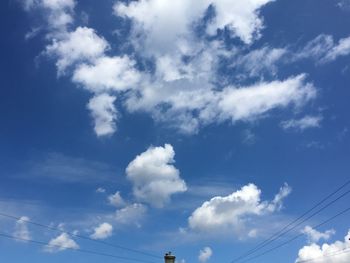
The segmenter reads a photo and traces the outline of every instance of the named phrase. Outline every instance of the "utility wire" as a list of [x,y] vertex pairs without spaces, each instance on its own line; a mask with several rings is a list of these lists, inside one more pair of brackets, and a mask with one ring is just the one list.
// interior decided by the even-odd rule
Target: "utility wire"
[[[292,238],[276,246],[261,253],[257,255],[242,261],[242,263],[248,262],[255,259],[265,255],[288,244],[299,238],[304,236],[304,234],[298,234]],[[311,227],[314,229],[316,229],[328,223],[338,217],[350,211],[350,207],[342,211],[328,219],[314,226]]]
[[[328,195],[305,212],[301,215],[289,223],[280,230],[275,233],[257,245],[253,248],[249,250],[242,255],[238,257],[231,261],[231,263],[237,262],[238,261],[254,253],[262,248],[267,246],[269,244],[285,234],[284,232],[289,232],[293,229],[289,230],[287,229],[299,221],[304,217],[314,210],[329,199],[330,198],[335,195],[343,189],[350,184],[350,180],[346,182],[334,191]],[[306,221],[306,220],[302,222],[302,223]],[[310,219],[311,217],[307,218]]]
[[310,262],[321,259],[325,258],[336,257],[334,256],[350,253],[350,248],[346,248],[348,249],[344,249],[330,254],[327,254],[321,257],[318,257],[305,260],[295,262],[298,263],[303,263]]
[[116,248],[124,250],[131,252],[136,253],[155,258],[160,259],[161,257],[150,253],[130,248],[123,246],[118,245],[103,241],[94,239],[87,236],[85,236],[66,231],[64,231],[56,227],[49,226],[44,224],[35,222],[30,220],[23,220],[19,217],[11,215],[10,215],[0,212],[0,216],[15,220],[20,220],[29,224],[44,228],[51,230],[56,231],[63,233],[66,233],[71,236],[91,241],[97,243]]
[[107,257],[130,261],[145,263],[156,263],[151,261],[146,261],[134,258],[125,257],[121,256],[99,252],[77,248],[65,247],[67,246],[54,245],[46,243],[46,242],[29,239],[25,239],[23,238],[17,237],[3,233],[0,233],[0,237],[27,242],[34,244],[40,245],[44,245],[49,248],[56,248],[65,249],[78,252],[90,254]]
[[[291,228],[280,234],[273,239],[266,243],[262,246],[259,249],[259,250],[264,247],[265,247],[272,242],[283,236],[296,228],[302,224],[307,221],[311,218],[318,214],[322,211],[329,207],[331,205],[339,200],[345,196],[350,193],[350,190],[348,190],[348,191],[342,194],[342,195],[335,199],[330,202],[312,214],[306,218],[301,221],[297,224]],[[253,252],[248,254],[246,257],[250,255],[255,253],[257,250]],[[302,233],[301,235],[303,235]]]

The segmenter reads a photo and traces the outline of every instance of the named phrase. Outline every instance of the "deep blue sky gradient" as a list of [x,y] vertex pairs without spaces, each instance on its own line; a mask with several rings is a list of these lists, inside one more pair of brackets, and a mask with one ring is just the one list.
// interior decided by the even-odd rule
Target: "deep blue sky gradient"
[[[122,110],[122,120],[115,135],[107,138],[97,138],[93,132],[91,119],[86,109],[89,96],[85,90],[74,87],[68,78],[62,77],[58,78],[53,61],[40,55],[46,43],[43,34],[26,41],[24,36],[40,19],[24,12],[16,1],[8,0],[0,3],[0,122],[0,208],[5,207],[18,215],[28,215],[34,220],[48,224],[52,222],[76,222],[111,209],[105,202],[105,195],[95,194],[96,187],[105,187],[110,194],[119,189],[125,197],[131,198],[131,186],[125,178],[124,171],[129,162],[151,145],[158,146],[171,143],[175,150],[176,167],[181,171],[181,177],[190,185],[224,185],[233,191],[249,183],[255,183],[263,191],[262,200],[270,200],[285,181],[293,188],[293,192],[286,200],[280,216],[285,220],[301,213],[349,178],[350,164],[349,116],[350,108],[350,56],[342,57],[331,63],[317,66],[311,59],[279,67],[278,75],[281,79],[304,72],[308,74],[307,79],[314,83],[319,93],[317,99],[306,107],[298,116],[322,112],[324,118],[321,129],[311,129],[303,132],[283,131],[278,124],[283,120],[293,118],[294,112],[287,110],[277,110],[255,123],[213,124],[202,129],[196,135],[183,135],[168,127],[155,123],[149,115],[141,113],[132,114]],[[211,262],[226,262],[255,244],[260,240],[240,241],[233,239],[197,241],[189,244],[178,242],[173,243],[167,233],[177,232],[178,227],[186,227],[188,215],[211,195],[201,200],[186,193],[174,197],[169,207],[161,211],[151,208],[142,228],[121,228],[111,240],[116,243],[141,249],[146,249],[161,255],[165,249],[173,249],[180,258],[185,258],[187,262],[197,262],[198,250],[207,245],[213,247],[214,255]],[[278,0],[263,8],[261,13],[265,22],[262,38],[252,45],[252,49],[266,45],[273,47],[290,47],[297,50],[320,34],[330,34],[337,40],[350,35],[350,12],[337,7],[335,1],[300,0],[296,1]],[[0,262],[68,262],[120,262],[116,260],[66,251],[62,253],[52,254],[43,253],[41,247],[0,238]],[[113,1],[84,1],[78,3],[77,12],[83,11],[89,13],[89,26],[95,29],[111,43],[113,52],[118,52],[119,44],[112,31],[118,24],[118,20],[112,16],[111,8]],[[67,165],[79,165],[91,167],[84,180],[69,182],[57,179],[62,171],[52,175],[42,174],[36,167],[47,164],[51,155]],[[255,262],[294,262],[299,248],[305,245],[305,240],[300,240]],[[333,228],[337,230],[334,240],[343,238],[349,227],[349,214],[324,228]],[[350,203],[349,196],[314,219],[315,223],[344,208]],[[81,247],[118,254],[125,253],[81,241]],[[33,227],[34,237],[47,241],[53,236],[47,231]],[[257,136],[254,144],[243,143],[244,132],[247,128]],[[0,219],[0,230],[11,230],[13,222]],[[313,142],[315,147],[306,147]],[[160,245],[163,239],[165,246]]]

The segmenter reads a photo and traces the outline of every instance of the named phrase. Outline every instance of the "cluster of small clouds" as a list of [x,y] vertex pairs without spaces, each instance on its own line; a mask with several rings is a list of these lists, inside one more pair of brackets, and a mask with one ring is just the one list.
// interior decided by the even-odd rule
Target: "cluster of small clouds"
[[[162,208],[165,204],[169,203],[172,195],[185,192],[187,188],[185,181],[180,176],[180,171],[174,165],[174,161],[175,152],[173,148],[170,144],[165,144],[164,147],[150,147],[144,152],[136,156],[129,164],[126,169],[126,176],[132,184],[133,188],[133,195],[137,202],[131,202],[124,199],[119,191],[112,194],[107,197],[108,203],[117,209],[109,223],[105,222],[94,228],[90,237],[94,239],[105,239],[111,236],[113,232],[113,224],[120,226],[132,225],[140,228],[148,210],[148,205],[158,208]],[[95,191],[99,193],[106,193],[105,189],[100,187]]]
[[309,228],[304,230],[311,239],[311,244],[305,246],[299,250],[298,257],[295,262],[298,263],[307,262],[311,261],[321,263],[343,263],[350,262],[350,253],[348,253],[350,249],[350,230],[346,236],[345,235],[344,241],[337,241],[329,244],[325,243],[321,245],[315,244],[321,239],[327,239],[335,232],[332,230],[330,230],[325,233],[321,233],[315,230]]
[[[278,63],[289,51],[284,48],[264,47],[244,54],[239,47],[230,49],[219,39],[220,31],[228,29],[232,37],[239,39],[241,45],[248,46],[260,37],[264,23],[259,11],[274,0],[245,0],[235,1],[203,0],[196,1],[180,0],[168,5],[165,0],[145,0],[126,2],[116,2],[113,8],[115,15],[131,22],[131,32],[126,40],[133,46],[134,54],[109,55],[112,51],[111,45],[91,27],[79,26],[73,29],[75,0],[25,0],[24,7],[27,11],[42,10],[48,22],[46,38],[49,42],[44,51],[47,56],[55,59],[58,76],[69,76],[72,82],[90,92],[92,97],[86,105],[94,121],[94,129],[97,136],[106,136],[117,132],[117,121],[121,118],[116,106],[117,102],[129,112],[146,111],[157,121],[166,123],[184,133],[195,133],[203,126],[213,123],[251,121],[264,117],[274,109],[283,109],[291,106],[299,109],[317,97],[317,90],[307,79],[307,74],[301,74],[278,80]],[[175,151],[169,143],[162,147],[151,147],[131,161],[126,169],[126,177],[132,183],[133,195],[137,202],[127,202],[118,191],[108,197],[108,202],[116,208],[114,222],[139,226],[148,209],[147,204],[160,209],[170,202],[172,195],[187,192],[187,186],[174,164]],[[285,184],[272,201],[261,201],[261,191],[255,184],[248,184],[230,195],[213,197],[194,210],[187,223],[192,231],[230,231],[236,233],[245,232],[247,218],[268,215],[282,209],[284,198],[290,194],[291,188]],[[320,35],[293,56],[293,60],[312,58],[320,64],[328,63],[342,56],[350,54],[350,38],[344,38],[336,42],[330,35]],[[231,60],[230,67],[239,69],[253,79],[266,72],[276,79],[271,81],[260,80],[248,85],[228,83],[217,84],[219,78],[218,67],[222,58]],[[281,127],[286,130],[293,129],[302,131],[309,128],[321,127],[322,116],[308,115],[300,119],[293,119],[282,122]],[[48,251],[63,250],[69,248],[76,249],[80,246],[65,232],[50,241]],[[113,222],[104,222],[92,229],[91,239],[108,239],[113,233]],[[313,244],[303,248],[299,254],[300,260],[308,257],[311,250],[321,254],[328,249]],[[16,236],[30,237],[24,218],[16,224]],[[154,70],[140,70],[134,57],[154,63]],[[305,229],[311,241],[327,239],[331,232],[322,234]],[[212,256],[212,250],[207,246],[200,252],[199,260],[204,263]],[[215,16],[207,22],[203,18],[210,7],[215,9]],[[196,26],[204,23],[204,38],[196,35]],[[247,143],[255,140],[254,134],[247,132]],[[248,229],[248,235],[254,237],[258,234],[255,229]],[[106,193],[101,187],[97,192]],[[216,40],[209,40],[208,36]]]
[[[133,185],[133,196],[138,202],[126,201],[119,191],[106,196],[106,201],[116,209],[113,215],[100,218],[101,222],[90,229],[90,238],[97,240],[103,240],[111,237],[116,227],[132,225],[140,228],[148,210],[148,205],[160,209],[170,202],[172,195],[187,192],[187,184],[180,176],[180,172],[174,165],[175,152],[171,144],[165,144],[164,146],[150,147],[145,151],[134,158],[126,168],[126,176]],[[261,191],[255,184],[249,184],[227,196],[217,196],[206,202],[196,209],[188,219],[188,231],[205,233],[209,231],[234,233],[238,234],[244,231],[250,237],[254,239],[257,235],[257,230],[246,225],[249,218],[266,216],[280,210],[283,206],[283,200],[291,193],[291,189],[286,183],[271,201],[261,201]],[[57,228],[63,233],[50,240],[45,248],[46,252],[58,252],[70,249],[80,249],[79,244],[73,239],[76,234],[72,231],[73,235],[66,231],[64,225],[60,224]],[[14,236],[24,241],[30,239],[31,235],[27,225],[28,217],[23,217],[15,224]],[[212,253],[211,249],[204,248],[199,257],[201,262],[205,262],[210,258]],[[95,192],[105,194],[107,189],[100,187]]]
[[[260,37],[264,25],[259,10],[273,0],[247,1],[237,1],[233,3],[228,1],[206,0],[192,2],[181,0],[169,6],[164,1],[148,0],[134,1],[129,3],[117,2],[114,6],[114,14],[131,22],[131,31],[126,40],[133,46],[135,53],[116,56],[108,55],[112,50],[108,42],[92,28],[79,26],[72,30],[68,27],[73,27],[75,2],[71,0],[58,1],[54,0],[27,0],[25,6],[26,10],[41,9],[46,10],[49,28],[56,28],[47,34],[47,38],[50,42],[43,53],[55,59],[59,76],[69,75],[74,83],[91,92],[92,97],[87,106],[94,121],[94,131],[99,136],[110,135],[117,131],[117,123],[119,116],[116,106],[118,102],[130,112],[140,111],[149,113],[157,121],[164,122],[184,133],[195,133],[203,126],[213,123],[249,121],[262,117],[275,108],[285,108],[291,106],[300,107],[316,97],[316,88],[307,81],[305,74],[296,75],[283,80],[259,81],[249,85],[222,83],[218,86],[218,65],[222,58],[234,61],[232,67],[241,68],[249,76],[254,77],[267,70],[276,75],[277,69],[276,64],[286,53],[286,49],[265,47],[242,55],[239,48],[228,49],[218,37],[222,29],[228,29],[232,36],[241,40],[241,45],[248,45]],[[140,70],[133,56],[146,61],[152,61],[156,70]],[[215,16],[207,21],[203,18],[210,7],[215,9]],[[205,25],[204,37],[198,36],[195,25]],[[58,26],[52,17],[63,17]],[[217,37],[210,42],[206,36]]]
[[[187,186],[184,180],[180,176],[180,172],[174,165],[174,158],[175,152],[173,148],[170,144],[166,144],[162,147],[150,147],[144,152],[136,156],[129,164],[126,169],[126,176],[132,184],[133,190],[133,196],[139,203],[130,202],[124,199],[118,191],[107,198],[110,205],[117,208],[112,220],[120,225],[135,225],[140,228],[147,211],[147,204],[157,209],[162,208],[169,203],[173,195],[183,193],[187,190]],[[286,184],[280,188],[279,192],[274,197],[271,201],[261,201],[261,191],[255,184],[249,184],[227,196],[217,196],[208,201],[204,202],[201,206],[194,210],[188,221],[188,231],[207,233],[210,232],[222,233],[226,231],[238,234],[247,233],[249,237],[253,238],[257,236],[257,230],[246,224],[251,217],[264,217],[281,210],[283,206],[283,201],[291,192],[291,188]],[[95,229],[94,235],[100,230],[105,229],[102,225]]]
[[[67,249],[79,249],[79,245],[70,237],[70,235],[64,232],[62,223],[56,228],[61,229],[62,233],[58,236],[54,238],[51,239],[46,246],[45,245],[44,251],[49,252],[56,252],[63,251]],[[15,226],[13,233],[13,237],[22,242],[27,242],[31,240],[32,236],[31,232],[28,227],[28,222],[30,222],[30,218],[26,216],[22,216],[19,220],[16,221]]]

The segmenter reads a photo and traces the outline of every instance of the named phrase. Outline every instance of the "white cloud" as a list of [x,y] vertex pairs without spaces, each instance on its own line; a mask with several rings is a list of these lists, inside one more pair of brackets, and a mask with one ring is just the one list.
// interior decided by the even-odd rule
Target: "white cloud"
[[99,227],[94,228],[94,232],[90,237],[94,239],[105,239],[111,236],[112,236],[113,230],[113,226],[111,224],[107,223],[103,223],[98,226]]
[[230,66],[237,68],[245,73],[240,74],[240,78],[243,74],[245,78],[250,77],[259,77],[263,73],[268,73],[273,76],[277,74],[277,63],[281,61],[283,57],[287,54],[287,50],[282,48],[277,48],[263,47],[263,48],[251,51],[247,54],[238,56]]
[[226,119],[231,118],[233,122],[241,120],[250,120],[256,118],[269,111],[275,108],[282,108],[291,104],[300,105],[316,96],[316,92],[314,88],[311,84],[303,84],[305,75],[299,75],[299,76],[282,81],[275,81],[268,83],[262,83],[249,87],[241,88],[229,87],[224,89],[220,94],[220,99],[217,106],[219,111],[219,115],[221,119]]
[[286,197],[291,191],[288,185],[283,186],[275,197],[274,200],[270,202],[266,201],[261,201],[261,190],[253,184],[250,184],[243,187],[239,190],[227,196],[217,196],[208,201],[204,202],[200,207],[196,209],[188,219],[189,227],[193,230],[203,232],[222,232],[220,231],[239,233],[243,230],[249,217],[254,216],[261,216],[269,214],[279,210],[282,206],[282,199]]
[[146,202],[156,207],[163,207],[170,199],[171,195],[183,192],[187,190],[186,183],[180,177],[180,173],[173,164],[174,162],[174,157],[175,153],[172,146],[166,143],[164,147],[151,147],[146,151],[137,156],[128,166],[126,169],[127,178],[133,183],[133,193],[138,200]]
[[[200,127],[215,122],[221,122],[229,119],[233,121],[242,120],[249,120],[260,117],[270,110],[294,104],[300,105],[317,96],[314,87],[310,84],[305,83],[305,75],[292,77],[284,81],[262,82],[249,86],[230,86],[221,90],[214,87],[212,83],[216,78],[217,64],[221,55],[234,61],[232,66],[237,67],[254,77],[268,70],[273,76],[277,70],[275,65],[286,53],[285,49],[277,49],[266,47],[250,52],[246,55],[226,50],[219,41],[206,42],[200,39],[195,39],[192,26],[194,22],[200,20],[207,9],[211,4],[216,10],[216,17],[208,27],[219,29],[228,26],[246,42],[250,42],[262,24],[258,16],[258,9],[271,1],[266,0],[256,1],[203,1],[190,2],[181,0],[169,6],[163,0],[144,0],[127,4],[117,2],[114,8],[117,15],[129,18],[134,22],[134,33],[131,37],[131,42],[135,47],[137,52],[144,56],[154,58],[156,75],[152,78],[145,78],[139,88],[128,94],[126,105],[129,111],[143,111],[150,112],[156,121],[164,122],[184,133],[196,133]],[[183,62],[183,56],[190,56],[190,62]]]
[[116,130],[117,111],[114,104],[116,97],[103,93],[92,98],[89,102],[87,107],[91,112],[91,114],[94,120],[94,129],[97,136],[104,136],[113,134]]
[[272,212],[276,211],[281,210],[283,206],[283,200],[292,192],[292,188],[287,184],[285,183],[279,190],[279,191],[275,196],[274,198],[267,207],[268,210]]
[[[207,34],[215,34],[216,30],[226,28],[245,43],[250,43],[258,37],[263,24],[258,10],[274,0],[202,0],[196,1],[178,0],[170,4],[165,0],[147,0],[133,1],[126,3],[118,1],[113,8],[116,15],[132,20],[132,32],[126,42],[133,46],[133,54],[116,56],[106,54],[109,44],[91,28],[79,27],[70,32],[67,27],[73,20],[73,13],[75,4],[74,0],[33,0],[27,2],[27,11],[37,6],[49,10],[48,23],[53,23],[52,17],[65,16],[68,20],[59,27],[53,26],[47,37],[52,43],[46,47],[46,53],[57,58],[58,74],[72,73],[72,81],[92,93],[94,97],[90,101],[88,107],[91,111],[95,122],[95,131],[98,136],[113,134],[116,130],[117,111],[113,104],[117,96],[128,112],[142,111],[151,114],[155,121],[165,123],[181,132],[189,134],[198,132],[201,127],[214,123],[244,121],[249,121],[263,117],[271,110],[295,105],[299,107],[316,96],[316,91],[312,84],[306,82],[306,75],[293,76],[287,79],[268,82],[261,81],[247,86],[228,84],[218,72],[222,58],[234,61],[231,65],[244,72],[246,76],[262,79],[261,75],[268,73],[274,77],[277,72],[277,64],[286,53],[286,49],[266,47],[246,52],[244,48],[235,48],[228,49],[223,41],[215,40],[208,40],[207,35],[202,37],[196,34],[194,27],[199,24],[206,27]],[[215,9],[215,16],[204,24],[203,17],[210,6]],[[222,83],[219,88],[213,83]],[[145,69],[141,69],[137,65],[144,65]]]
[[213,34],[218,29],[223,29],[226,27],[230,29],[236,36],[240,37],[242,41],[248,44],[252,42],[257,35],[259,37],[260,31],[263,27],[263,23],[261,18],[259,16],[259,9],[268,3],[272,2],[274,0],[243,0],[239,1],[221,0],[212,0],[208,2],[213,5],[217,14],[213,22],[209,24],[207,32]]
[[294,119],[286,121],[281,122],[281,127],[286,130],[292,129],[302,131],[306,129],[313,128],[319,128],[321,124],[321,122],[323,118],[320,116],[309,116],[309,115],[299,119]]
[[319,63],[326,63],[331,62],[342,56],[346,56],[350,54],[350,37],[342,38],[336,43],[332,36],[328,35],[321,34],[314,39],[307,43],[305,47],[296,55],[296,59],[307,58],[311,58],[315,59]]
[[45,10],[47,19],[48,25],[54,32],[56,30],[61,31],[66,31],[66,27],[73,22],[73,13],[75,5],[76,4],[74,0],[24,0],[23,3],[25,10],[29,11],[33,9],[41,9]]
[[57,61],[56,64],[59,74],[63,74],[67,68],[75,63],[79,62],[88,61],[93,61],[98,58],[102,56],[109,46],[105,39],[101,37],[96,34],[95,30],[85,27],[78,27],[75,31],[64,34],[61,39],[58,40],[54,39],[52,44],[46,47],[46,52],[48,55],[57,57]]
[[347,11],[349,11],[350,9],[350,0],[338,0],[337,6],[341,9]]
[[206,247],[199,251],[199,253],[198,260],[203,263],[207,262],[211,257],[213,253],[211,248],[210,247]]
[[251,145],[255,143],[257,139],[256,136],[251,130],[247,129],[248,130],[244,130],[242,134],[243,136],[243,143],[247,145]]
[[97,93],[108,91],[121,91],[129,89],[134,87],[138,82],[140,78],[140,75],[137,70],[134,70],[135,62],[131,60],[126,56],[120,57],[110,57],[104,56],[97,59],[92,65],[86,64],[79,65],[74,72],[73,77],[73,82],[83,85],[87,89],[92,92]]
[[326,62],[331,61],[333,61],[339,57],[344,56],[346,56],[350,54],[350,37],[348,37],[339,40],[338,44],[334,45],[332,49],[329,51],[324,59]]
[[[267,47],[251,52],[244,56],[240,54],[234,55],[235,51],[225,49],[219,41],[207,42],[196,38],[192,26],[201,19],[210,5],[216,9],[216,16],[208,25],[208,32],[212,33],[217,29],[229,28],[245,42],[251,42],[262,25],[257,11],[271,0],[247,1],[211,1],[203,0],[191,2],[183,0],[177,1],[169,5],[164,0],[144,0],[126,4],[117,2],[114,8],[117,15],[129,18],[133,21],[133,27],[134,31],[130,41],[135,47],[138,53],[155,61],[155,75],[150,78],[145,78],[140,87],[128,95],[126,104],[129,111],[143,111],[150,112],[156,121],[164,122],[184,133],[196,133],[201,126],[216,122],[220,122],[232,118],[230,111],[235,110],[234,107],[246,107],[255,116],[243,116],[244,120],[257,117],[261,114],[276,107],[286,106],[297,99],[308,101],[313,95],[313,88],[308,85],[303,85],[305,77],[300,76],[283,81],[279,81],[268,83],[260,83],[247,87],[226,87],[223,92],[211,83],[216,79],[217,64],[222,56],[238,62],[232,65],[250,73],[247,75],[256,76],[265,70],[275,74],[276,70],[275,65],[287,51],[283,49],[271,49]],[[237,96],[249,96],[249,101],[227,101],[227,95],[233,100]],[[255,90],[258,94],[260,90],[272,91],[260,100],[261,94],[254,96]],[[255,102],[262,105],[256,105],[256,112],[248,107]],[[189,62],[184,62],[183,56],[191,57]],[[278,101],[274,102],[274,98],[287,101]],[[253,89],[260,86],[265,86],[260,89]],[[283,90],[276,87],[283,86]],[[276,92],[278,96],[272,96]]]
[[325,231],[323,233],[316,230],[309,226],[305,226],[305,228],[301,231],[307,236],[310,243],[316,243],[320,241],[321,239],[328,240],[331,236],[335,234],[335,232],[333,229]]
[[[229,86],[220,91],[215,90],[212,86],[205,81],[200,80],[189,83],[185,80],[176,82],[172,85],[160,86],[155,85],[151,86],[146,86],[137,92],[129,94],[127,105],[129,111],[139,111],[141,110],[152,113],[156,120],[166,122],[182,131],[189,133],[196,132],[200,126],[231,120],[233,123],[239,121],[251,121],[260,117],[272,110],[278,108],[285,108],[292,105],[300,107],[312,99],[316,97],[317,92],[313,85],[305,82],[306,75],[299,75],[282,81],[262,82],[249,86]],[[162,108],[166,105],[166,109]]]
[[325,243],[321,246],[313,243],[313,244],[305,246],[299,250],[298,257],[295,263],[313,260],[313,262],[322,263],[346,263],[350,262],[350,253],[338,253],[345,250],[349,251],[350,247],[350,230],[343,242],[341,241],[337,241],[333,243],[329,244]]
[[15,228],[13,235],[13,236],[17,238],[21,241],[23,241],[31,239],[31,235],[28,228],[27,223],[30,219],[28,217],[24,216],[23,216],[18,220],[16,221]]
[[141,204],[135,203],[134,203],[116,211],[115,215],[115,219],[118,224],[129,225],[135,225],[140,228],[141,224],[141,223],[144,218],[147,211],[147,207]]
[[50,241],[47,246],[46,245],[45,251],[50,252],[55,252],[62,251],[68,249],[79,249],[79,245],[72,239],[70,237],[67,233],[62,233],[62,234],[55,238],[51,240]]
[[100,187],[96,189],[96,193],[105,193],[106,191],[107,190],[101,187]]
[[110,204],[116,207],[120,207],[125,205],[125,201],[124,200],[121,196],[119,191],[118,191],[114,194],[109,196],[108,199]]
[[207,0],[191,1],[181,0],[174,2],[170,5],[164,0],[143,0],[136,2],[132,2],[128,4],[117,2],[114,8],[116,15],[127,17],[134,21],[137,32],[142,32],[147,35],[146,40],[146,46],[150,47],[155,44],[155,49],[161,47],[162,49],[169,44],[175,43],[178,38],[185,36],[192,31],[191,25],[196,22],[201,20],[209,6],[214,6],[216,15],[213,20],[207,25],[207,33],[211,35],[216,34],[216,30],[227,28],[231,31],[233,35],[238,36],[244,43],[251,43],[256,35],[257,37],[263,25],[261,18],[259,18],[259,9],[273,0],[241,0],[232,2],[228,0]]

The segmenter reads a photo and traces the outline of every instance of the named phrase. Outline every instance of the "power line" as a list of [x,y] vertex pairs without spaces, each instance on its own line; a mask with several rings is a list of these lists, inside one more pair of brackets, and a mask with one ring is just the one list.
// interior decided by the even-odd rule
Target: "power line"
[[23,238],[17,237],[3,233],[0,233],[0,237],[27,242],[39,245],[44,245],[47,247],[52,248],[56,248],[65,249],[78,252],[96,255],[101,256],[108,257],[130,261],[145,263],[154,263],[156,262],[148,261],[141,260],[139,259],[126,257],[109,254],[95,251],[77,248],[65,247],[67,246],[54,245],[46,243],[46,242],[29,239],[25,239]]
[[[292,238],[280,244],[261,253],[257,255],[242,261],[242,263],[248,262],[255,259],[265,255],[288,244],[301,237],[305,235],[303,234],[298,234]],[[342,211],[328,219],[314,226],[311,227],[314,229],[316,229],[328,223],[338,217],[350,211],[350,207]]]
[[160,259],[161,257],[150,253],[139,250],[126,247],[99,240],[94,239],[87,236],[85,236],[66,231],[64,231],[56,227],[49,226],[44,224],[35,222],[30,220],[23,220],[19,217],[11,215],[10,215],[0,212],[0,216],[15,220],[21,220],[29,224],[44,228],[51,230],[58,231],[62,233],[66,233],[71,236],[91,241],[97,243],[116,248],[124,250],[131,252],[136,253],[155,258]]
[[[280,230],[275,233],[257,245],[253,248],[249,250],[242,255],[238,257],[231,261],[231,263],[237,262],[238,261],[252,254],[266,246],[287,233],[294,229],[299,225],[306,221],[306,220],[303,221],[297,225],[293,228],[288,230],[289,226],[290,227],[325,202],[330,198],[339,192],[343,189],[350,184],[350,180],[346,182],[334,191],[328,195],[305,212],[301,215],[289,223]],[[314,215],[308,217],[308,220],[309,219],[318,213],[312,214]],[[331,205],[330,203],[327,207]],[[348,194],[349,192],[345,193]]]
[[[259,250],[264,247],[265,247],[272,242],[283,236],[296,228],[305,222],[319,213],[330,206],[331,205],[345,196],[350,193],[350,190],[333,200],[318,210],[291,228],[283,232],[279,235],[259,248]],[[246,256],[246,257],[256,252],[257,250]],[[302,233],[301,236],[303,235]]]
[[310,262],[321,259],[326,258],[328,258],[333,257],[338,255],[350,253],[350,248],[346,249],[345,249],[329,254],[327,254],[321,257],[318,257],[305,260],[299,261],[296,262],[298,263],[303,263]]

